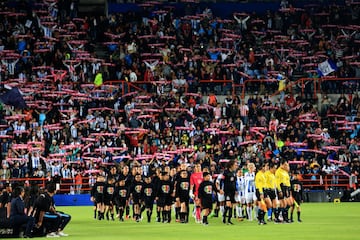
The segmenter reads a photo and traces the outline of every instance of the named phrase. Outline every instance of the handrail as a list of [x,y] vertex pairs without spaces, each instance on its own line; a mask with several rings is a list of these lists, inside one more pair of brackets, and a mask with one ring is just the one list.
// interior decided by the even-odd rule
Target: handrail
[[[349,181],[349,177],[343,174],[328,174],[324,175],[318,174],[302,174],[300,180],[303,185],[303,189],[311,189],[315,188],[324,190],[328,190],[330,188],[341,188],[350,189]],[[42,178],[14,178],[7,180],[11,183],[17,183],[22,184],[28,186],[32,185],[32,183],[36,183],[40,187],[45,187],[48,179],[44,177]],[[76,182],[75,178],[68,178],[66,179],[62,178],[59,185],[60,189],[59,188],[58,192],[64,194],[69,194],[72,190],[76,191]],[[91,185],[93,179],[91,177],[83,176],[82,181],[81,192],[85,193],[90,191],[92,186]],[[337,183],[332,182],[334,177],[338,178],[337,179]],[[5,182],[5,180],[0,180],[0,182]],[[357,184],[360,186],[360,183]]]

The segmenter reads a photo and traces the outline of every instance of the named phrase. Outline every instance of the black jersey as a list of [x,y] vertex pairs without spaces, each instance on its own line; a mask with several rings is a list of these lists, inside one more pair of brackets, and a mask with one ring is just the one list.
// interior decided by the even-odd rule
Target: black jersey
[[129,198],[130,192],[128,187],[126,186],[116,186],[114,196],[115,199],[122,200],[127,200]]
[[115,184],[106,184],[105,186],[104,195],[104,199],[107,200],[112,201],[114,195],[115,189]]
[[180,197],[181,198],[189,198],[190,183],[190,179],[188,178],[180,178],[177,180],[176,187],[176,196]]
[[213,192],[214,192],[216,188],[213,182],[209,181],[203,181],[200,185],[198,191],[198,197],[199,197],[203,208],[212,208],[212,200]]
[[130,189],[130,193],[132,196],[133,200],[136,199],[138,200],[142,198],[143,188],[144,183],[141,181],[134,181]]
[[93,187],[91,192],[91,196],[95,197],[102,196],[103,196],[105,188],[105,182],[96,182]]
[[142,193],[143,197],[145,201],[148,200],[153,201],[153,200],[155,197],[154,184],[152,183],[145,183],[143,184]]
[[162,197],[166,197],[170,196],[173,190],[173,185],[171,181],[170,180],[164,181],[166,180],[161,180],[159,183],[159,185],[157,193],[157,197],[162,198]]
[[296,180],[292,180],[291,183],[291,191],[293,198],[297,201],[302,201],[303,199],[303,190],[302,183],[300,181]]
[[224,176],[224,189],[225,195],[229,194],[230,193],[235,193],[236,191],[236,178],[235,173],[232,172],[228,170],[225,170],[223,174]]

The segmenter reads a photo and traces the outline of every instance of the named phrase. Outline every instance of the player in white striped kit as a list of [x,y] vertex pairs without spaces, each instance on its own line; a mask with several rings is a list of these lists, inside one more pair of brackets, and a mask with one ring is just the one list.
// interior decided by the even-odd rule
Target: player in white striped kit
[[237,203],[236,210],[236,214],[238,218],[239,221],[242,221],[243,219],[244,218],[242,209],[245,204],[246,204],[245,197],[245,178],[243,174],[242,169],[238,169],[237,172],[237,177],[236,184],[237,192],[235,196],[235,199]]
[[221,216],[223,216],[225,208],[224,209],[225,203],[225,198],[223,190],[224,190],[223,179],[224,181],[224,176],[221,172],[217,177],[215,183],[216,186],[219,191],[217,193],[217,200],[219,205]]
[[247,165],[248,171],[244,176],[245,180],[245,198],[247,206],[246,208],[248,217],[248,220],[251,221],[253,220],[252,213],[253,209],[252,211],[253,206],[255,206],[256,198],[255,189],[256,191],[255,184],[255,172],[256,168],[254,163],[250,163]]

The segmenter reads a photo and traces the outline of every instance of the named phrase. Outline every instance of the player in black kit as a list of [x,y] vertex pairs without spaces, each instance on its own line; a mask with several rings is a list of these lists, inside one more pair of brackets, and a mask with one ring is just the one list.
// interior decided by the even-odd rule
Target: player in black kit
[[109,212],[111,215],[111,220],[114,221],[114,207],[113,200],[115,189],[115,179],[112,177],[108,177],[108,179],[106,185],[105,184],[104,199],[105,211],[106,219],[109,220]]
[[126,181],[121,176],[115,189],[114,197],[116,206],[118,208],[119,214],[119,219],[120,221],[124,221],[123,215],[124,213],[125,208],[129,198],[129,194],[130,194],[128,186],[125,185]]
[[179,174],[179,178],[177,180],[175,188],[176,188],[176,195],[177,201],[181,202],[180,203],[180,222],[182,223],[186,223],[188,222],[188,218],[189,200],[190,181],[188,172],[185,170],[181,170]]
[[205,225],[208,225],[208,221],[207,218],[210,213],[212,210],[213,201],[212,200],[213,192],[216,192],[216,187],[214,183],[210,181],[211,175],[207,172],[203,172],[203,181],[200,185],[198,190],[198,194],[201,204],[201,206],[203,213],[202,223]]
[[298,222],[302,222],[301,218],[300,217],[301,213],[301,209],[300,205],[303,201],[303,196],[302,183],[298,180],[298,176],[297,174],[293,174],[291,182],[291,194],[294,201],[292,202],[294,202],[290,209],[291,215],[290,221],[294,222],[293,221],[293,213],[296,206],[297,212]]
[[149,175],[144,177],[145,183],[144,181],[143,190],[143,195],[144,205],[146,210],[147,216],[147,220],[150,224],[153,208],[154,200],[155,196],[154,185],[152,182],[151,175],[150,177]]
[[98,211],[98,220],[100,220],[104,219],[104,196],[105,182],[105,178],[102,176],[98,176],[97,180],[93,187],[92,186],[91,195],[91,201],[95,202],[96,206],[96,210]]
[[236,177],[235,172],[238,166],[238,164],[235,160],[231,160],[227,163],[227,167],[223,174],[224,176],[224,190],[225,202],[226,206],[225,207],[225,211],[223,217],[223,222],[225,225],[226,221],[226,215],[227,217],[227,224],[234,225],[231,221],[233,210],[233,206],[237,205],[236,204],[235,198],[236,188]]
[[143,183],[142,178],[140,174],[136,174],[135,177],[134,181],[130,189],[130,195],[133,202],[134,212],[134,217],[136,222],[139,222],[141,219],[140,208],[142,200],[142,195]]
[[158,207],[159,205],[161,212],[162,210],[162,222],[165,223],[170,223],[171,221],[171,212],[172,198],[171,194],[173,193],[173,185],[171,184],[170,177],[168,172],[163,172],[161,173],[162,177],[162,180],[160,180],[157,195],[156,193],[156,198],[158,202]]

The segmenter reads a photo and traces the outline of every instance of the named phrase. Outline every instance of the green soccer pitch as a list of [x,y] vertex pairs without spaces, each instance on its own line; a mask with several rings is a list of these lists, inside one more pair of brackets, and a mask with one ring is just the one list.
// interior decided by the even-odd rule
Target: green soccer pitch
[[[277,224],[270,222],[266,225],[258,225],[256,221],[250,222],[247,221],[239,222],[233,218],[234,225],[224,225],[221,218],[209,218],[209,225],[205,226],[195,223],[194,219],[190,216],[190,223],[186,224],[182,224],[178,223],[173,220],[170,224],[159,223],[155,222],[155,214],[153,214],[153,220],[150,224],[144,220],[138,223],[132,220],[125,220],[125,222],[113,221],[101,221],[93,219],[93,212],[92,207],[58,207],[58,210],[64,211],[72,216],[72,220],[64,231],[71,236],[61,238],[85,240],[94,239],[106,240],[110,239],[133,240],[156,240],[160,239],[173,240],[177,239],[186,240],[196,239],[199,240],[209,240],[213,239],[220,240],[245,239],[245,240],[258,239],[271,239],[282,240],[295,239],[293,240],[304,239],[308,240],[317,239],[348,239],[350,240],[359,239],[360,207],[360,203],[303,203],[301,217],[303,221],[302,223],[295,222],[291,224]],[[294,213],[294,220],[296,220],[296,213]],[[146,219],[146,212],[143,213]]]

